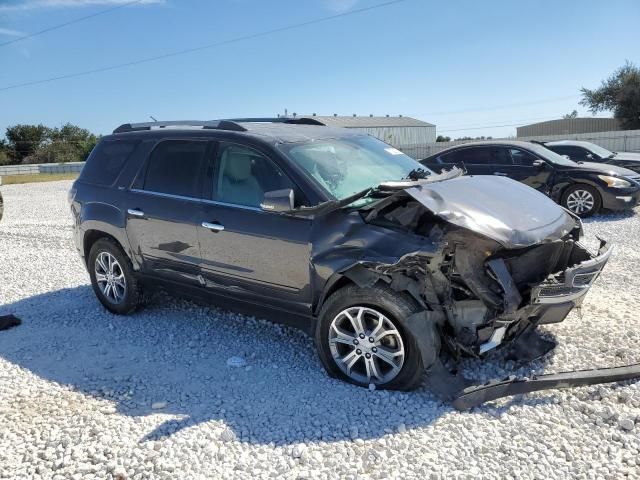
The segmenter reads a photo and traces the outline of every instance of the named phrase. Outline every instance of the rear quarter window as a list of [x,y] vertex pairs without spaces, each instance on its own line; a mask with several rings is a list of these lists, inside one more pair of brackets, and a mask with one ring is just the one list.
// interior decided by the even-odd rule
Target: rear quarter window
[[118,140],[110,141],[108,140],[99,142],[90,154],[80,175],[80,181],[97,185],[108,186],[113,184],[121,172],[128,159],[136,148],[138,141],[124,141]]

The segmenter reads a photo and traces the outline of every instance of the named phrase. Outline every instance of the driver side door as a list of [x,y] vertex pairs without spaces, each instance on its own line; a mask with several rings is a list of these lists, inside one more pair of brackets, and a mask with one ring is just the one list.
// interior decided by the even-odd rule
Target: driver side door
[[294,183],[268,155],[241,143],[221,142],[214,157],[207,197],[203,203],[201,223],[197,227],[201,258],[200,265],[205,284],[208,288],[225,290],[245,300],[278,305],[285,309],[307,314],[310,310],[310,238],[311,220],[263,210],[260,206],[266,192],[292,188],[299,199],[301,194]]

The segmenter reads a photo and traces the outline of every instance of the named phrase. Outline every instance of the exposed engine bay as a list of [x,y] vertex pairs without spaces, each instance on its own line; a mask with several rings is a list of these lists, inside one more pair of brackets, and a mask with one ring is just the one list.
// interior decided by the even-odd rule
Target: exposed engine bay
[[[511,355],[519,360],[530,361],[547,353],[556,345],[535,335],[537,325],[561,322],[573,308],[579,305],[611,255],[611,246],[601,239],[598,252],[591,253],[579,241],[582,231],[581,220],[553,204],[547,211],[539,213],[526,208],[527,194],[539,194],[528,187],[512,182],[505,184],[494,178],[464,176],[451,181],[407,188],[391,187],[389,191],[379,190],[368,204],[350,209],[346,226],[344,215],[326,214],[319,227],[314,245],[314,263],[319,266],[326,262],[328,270],[336,271],[361,287],[369,287],[381,281],[396,291],[409,294],[424,309],[404,322],[417,340],[425,368],[433,373],[432,389],[448,399],[454,399],[470,385],[467,380],[453,374],[442,366],[443,353],[457,361],[462,355],[482,358],[498,348],[509,346]],[[468,201],[480,181],[482,191],[492,187],[513,189],[514,204],[492,204],[484,199],[475,206]],[[550,388],[547,382],[526,383],[528,389]],[[591,382],[601,383],[606,381],[596,375],[587,375]],[[483,385],[482,399],[490,397]],[[568,386],[564,378],[557,385]],[[505,394],[504,382],[498,388]],[[455,182],[461,188],[451,189]],[[632,375],[640,375],[636,367]]]

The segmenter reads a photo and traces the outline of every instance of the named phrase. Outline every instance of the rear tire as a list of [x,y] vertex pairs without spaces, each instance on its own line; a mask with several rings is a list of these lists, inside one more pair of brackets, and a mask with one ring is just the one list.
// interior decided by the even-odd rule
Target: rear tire
[[[318,320],[315,337],[316,347],[321,361],[330,376],[364,387],[372,383],[379,389],[401,390],[410,390],[419,387],[424,369],[419,349],[415,339],[403,323],[405,319],[420,310],[414,301],[408,295],[394,291],[383,285],[378,284],[370,288],[361,288],[355,285],[346,286],[330,296],[321,309]],[[356,329],[353,325],[363,327]]]
[[141,288],[135,276],[131,262],[117,242],[110,238],[101,238],[92,245],[88,258],[88,268],[94,292],[104,307],[112,313],[125,315],[134,311],[141,303],[143,298]]
[[579,216],[585,218],[597,213],[601,207],[601,198],[597,190],[592,186],[584,184],[576,184],[567,188],[565,192],[563,193],[561,201],[562,206]]

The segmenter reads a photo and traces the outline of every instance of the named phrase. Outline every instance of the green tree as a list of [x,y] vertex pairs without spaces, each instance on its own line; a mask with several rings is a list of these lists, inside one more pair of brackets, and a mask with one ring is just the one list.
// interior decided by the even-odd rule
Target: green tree
[[578,111],[574,109],[571,113],[563,115],[562,119],[573,119],[578,117]]
[[436,139],[436,142],[447,142],[451,141],[451,138],[447,136],[438,135]]
[[6,129],[6,136],[8,143],[10,149],[14,152],[16,163],[20,162],[26,157],[33,154],[46,143],[49,137],[50,129],[41,124],[37,125],[30,125],[18,124],[20,125],[11,126]]
[[0,139],[0,165],[7,165],[15,163],[15,157],[11,149],[5,139]]
[[45,150],[50,161],[61,163],[63,162],[84,161],[98,141],[98,138],[88,130],[69,123],[61,127],[52,129],[50,133],[50,144],[45,146]]
[[602,82],[600,88],[592,90],[585,88],[580,89],[583,97],[580,104],[589,108],[592,113],[603,111],[612,111],[615,118],[619,120],[622,129],[640,129],[640,69],[628,60],[624,66],[615,71],[611,76]]

